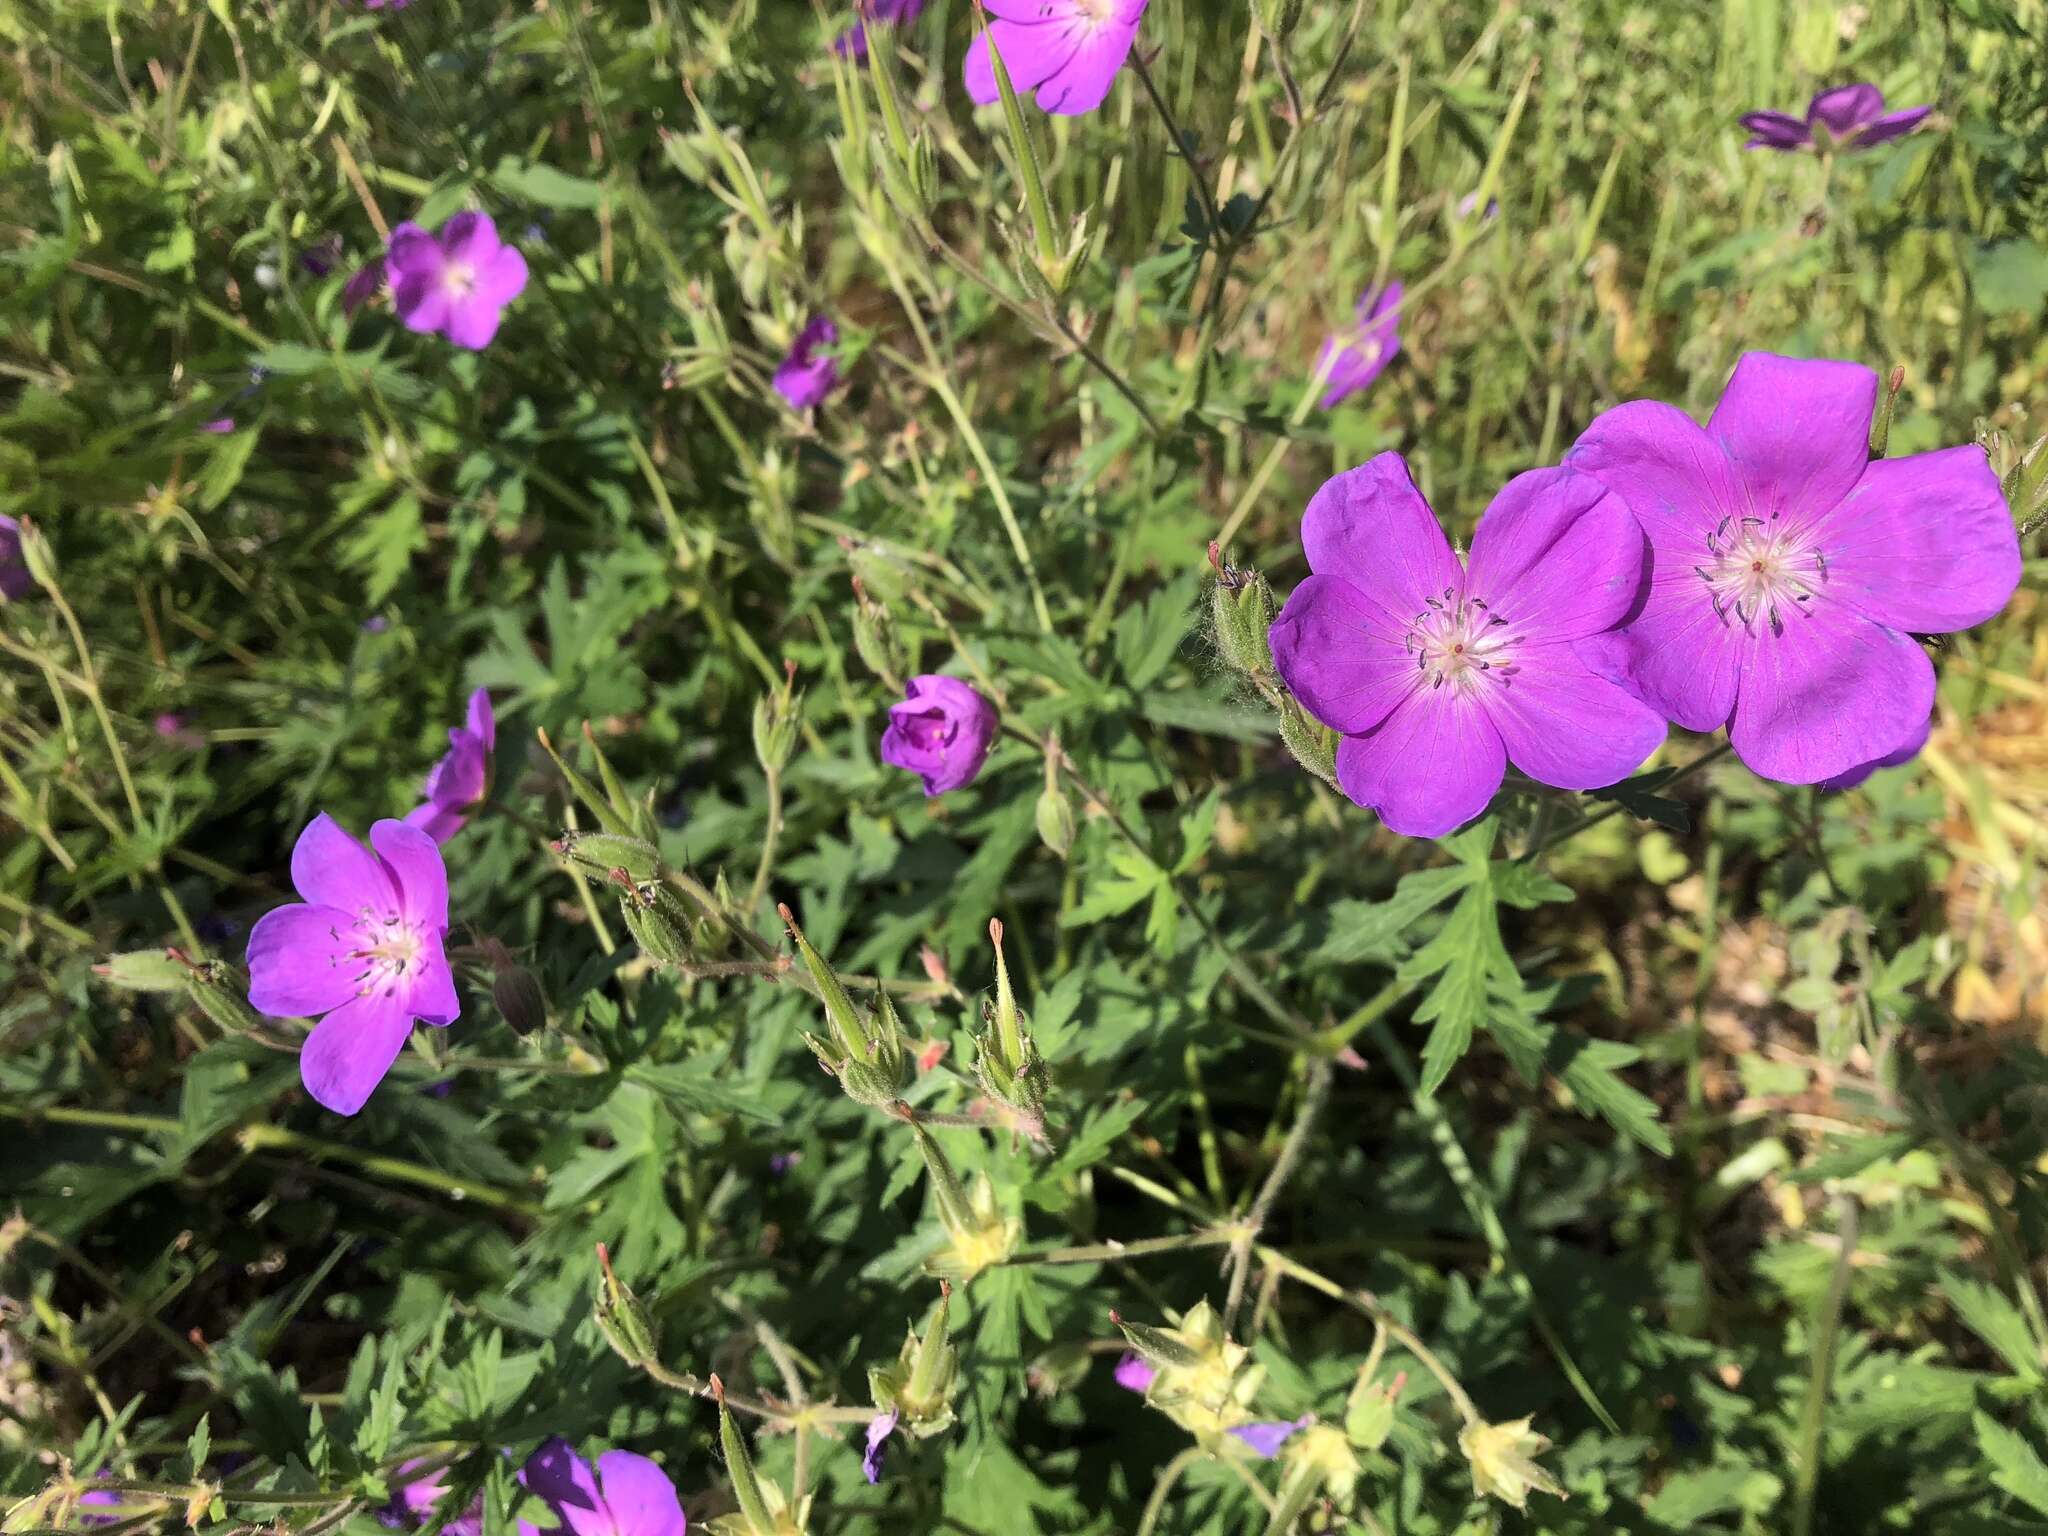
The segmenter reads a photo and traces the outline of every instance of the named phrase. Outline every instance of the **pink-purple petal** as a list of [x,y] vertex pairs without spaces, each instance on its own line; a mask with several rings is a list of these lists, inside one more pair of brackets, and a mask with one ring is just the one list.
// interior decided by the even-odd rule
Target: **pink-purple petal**
[[1343,578],[1397,623],[1410,619],[1446,590],[1462,591],[1465,576],[1432,510],[1419,493],[1399,452],[1387,452],[1326,482],[1314,495],[1303,516],[1302,539],[1311,571]]
[[1909,133],[1934,110],[1931,104],[1902,110],[1884,115],[1870,123],[1857,133],[1854,142],[1856,149],[1867,148],[1899,138]]
[[971,101],[985,106],[1001,99],[989,55],[991,40],[1001,56],[1015,92],[1024,97],[1064,66],[1079,44],[1072,27],[1060,21],[1023,25],[991,19],[986,32],[976,29],[963,64],[963,79]]
[[555,1509],[572,1536],[615,1536],[614,1516],[599,1493],[598,1480],[590,1464],[583,1460],[563,1438],[555,1436],[540,1445],[517,1474],[521,1484]]
[[[496,335],[503,318],[502,306],[484,299],[479,295],[473,294],[467,297],[450,300],[447,305],[445,319],[439,327],[451,342],[470,350],[483,350]],[[416,326],[409,316],[406,323],[413,329],[432,328]]]
[[1827,557],[1827,597],[1845,602],[1874,622],[1913,633],[1943,633],[1971,628],[2001,611],[2016,590],[2023,567],[2018,539],[2001,486],[1981,447],[1967,445],[1869,464],[1859,483],[1816,526],[1814,538]]
[[430,274],[411,274],[400,277],[393,287],[393,305],[402,323],[408,330],[423,334],[438,332],[447,326],[454,305],[440,273]]
[[1666,563],[1660,552],[1644,610],[1622,629],[1578,642],[1578,651],[1596,671],[1616,681],[1675,724],[1694,731],[1712,731],[1727,723],[1734,709],[1748,637],[1716,615],[1700,579],[1686,566]]
[[1665,402],[1643,400],[1622,404],[1597,416],[1562,460],[1565,466],[1596,477],[1622,498],[1657,548],[1697,548],[1719,521],[1742,505],[1735,475],[1724,453],[1694,420]]
[[249,1003],[262,1015],[282,1018],[313,1017],[341,1006],[356,994],[360,966],[349,958],[356,946],[351,913],[334,906],[291,904],[261,915],[251,930],[245,958],[250,975]]
[[1738,511],[1743,515],[1767,518],[1775,514],[1802,519],[1820,515],[1840,501],[1860,479],[1869,456],[1869,435],[1878,387],[1877,374],[1860,364],[1827,360],[1798,359],[1762,352],[1742,354],[1708,424],[1708,434],[1732,463],[1745,498]]
[[1270,641],[1276,668],[1292,693],[1318,721],[1343,733],[1357,733],[1376,727],[1416,685],[1417,663],[1403,646],[1404,626],[1341,577],[1311,575],[1296,587],[1271,628]]
[[1758,111],[1745,114],[1738,121],[1754,135],[1745,148],[1765,147],[1783,150],[1796,150],[1811,143],[1810,128],[1801,120],[1776,111]]
[[1475,529],[1468,561],[1467,593],[1485,601],[1511,634],[1540,641],[1575,640],[1615,627],[1638,607],[1647,587],[1649,547],[1638,522],[1623,501],[1598,480],[1564,467],[1526,472],[1509,481],[1492,502]]
[[1510,761],[1533,780],[1560,788],[1583,791],[1615,784],[1633,772],[1662,744],[1668,731],[1664,717],[1623,688],[1596,674],[1567,642],[1526,648],[1518,653],[1515,674],[1487,696],[1486,710],[1500,735]]
[[1858,83],[1824,90],[1812,98],[1807,115],[1808,123],[1823,125],[1837,140],[1849,136],[1860,126],[1876,118],[1883,111],[1883,98],[1876,86],[1866,83]]
[[306,903],[339,908],[351,914],[396,911],[397,894],[389,873],[369,851],[323,811],[308,824],[296,842],[290,863],[293,886]]
[[1931,735],[1932,717],[1921,723],[1903,744],[1879,758],[1818,782],[1817,787],[1823,791],[1838,792],[1858,786],[1879,770],[1903,765],[1918,755]]
[[529,270],[525,257],[517,247],[505,244],[478,267],[474,296],[480,301],[501,307],[520,294],[529,281]]
[[436,843],[421,830],[398,820],[384,819],[374,824],[369,835],[372,846],[393,872],[399,889],[399,911],[435,930],[447,928],[447,880],[444,859]]
[[613,1514],[616,1536],[684,1536],[687,1524],[673,1481],[656,1463],[647,1457],[623,1450],[611,1450],[600,1455],[596,1468],[604,1501]]
[[429,800],[408,813],[404,819],[405,823],[423,832],[438,844],[445,844],[461,831],[468,819],[465,814]]
[[306,1039],[300,1057],[302,1082],[313,1099],[331,1111],[349,1117],[358,1112],[388,1072],[411,1031],[412,1020],[398,1000],[379,991],[353,998],[327,1014]]
[[1336,760],[1340,786],[1352,800],[1376,811],[1390,830],[1405,836],[1432,838],[1444,836],[1483,813],[1503,782],[1507,757],[1501,736],[1480,705],[1463,698],[1456,687],[1418,691],[1371,732],[1342,738]]
[[1096,110],[1106,98],[1133,45],[1136,32],[1110,22],[1084,37],[1059,72],[1040,86],[1035,99],[1042,110],[1055,115],[1078,115]]
[[1815,605],[1812,612],[1787,618],[1779,635],[1765,633],[1750,642],[1729,734],[1737,756],[1759,776],[1791,784],[1818,783],[1890,754],[1930,715],[1934,692],[1934,669],[1919,645],[1903,634],[1872,624],[1838,605]]
[[487,753],[494,748],[496,731],[495,716],[488,689],[480,688],[474,690],[467,701],[466,714],[466,729],[481,742]]

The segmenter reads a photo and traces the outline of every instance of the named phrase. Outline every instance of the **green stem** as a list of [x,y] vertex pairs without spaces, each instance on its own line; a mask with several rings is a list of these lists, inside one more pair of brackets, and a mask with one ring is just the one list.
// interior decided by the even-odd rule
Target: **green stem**
[[1837,1234],[1840,1247],[1817,1321],[1809,1379],[1799,1423],[1795,1478],[1794,1536],[1811,1536],[1822,1450],[1821,1444],[1826,1406],[1831,1387],[1837,1333],[1858,1243],[1861,1212],[1853,1197],[1843,1195],[1837,1199]]

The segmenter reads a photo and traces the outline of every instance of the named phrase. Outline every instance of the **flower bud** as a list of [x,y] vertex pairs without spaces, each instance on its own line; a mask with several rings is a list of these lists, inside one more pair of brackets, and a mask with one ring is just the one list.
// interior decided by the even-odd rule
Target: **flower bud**
[[753,719],[753,738],[757,759],[764,773],[778,777],[790,760],[799,729],[802,694],[794,689],[795,663],[785,663],[785,680],[781,687],[764,695],[757,701]]
[[718,1406],[720,1443],[726,1462],[740,1519],[750,1536],[777,1536],[778,1525],[770,1509],[744,1438],[726,1405],[723,1384],[718,1376],[712,1375],[710,1385]]
[[92,968],[94,974],[118,989],[148,992],[163,992],[181,990],[187,985],[191,972],[189,965],[173,951],[162,949],[149,949],[116,954]]
[[1337,787],[1336,766],[1337,737],[1333,731],[1308,717],[1295,700],[1283,697],[1278,711],[1281,738],[1301,765],[1333,788]]
[[1045,785],[1035,807],[1036,827],[1042,842],[1063,861],[1070,851],[1076,832],[1076,819],[1071,804],[1060,785],[1058,777],[1060,751],[1056,735],[1048,738],[1045,761]]
[[608,873],[621,888],[619,900],[621,915],[636,944],[647,958],[662,967],[688,963],[692,957],[689,939],[689,912],[669,886],[660,882],[636,882],[616,868]]
[[660,852],[652,843],[642,839],[611,832],[592,833],[573,830],[564,831],[550,846],[555,853],[584,868],[607,874],[616,869],[635,882],[649,882],[661,879],[664,869]]
[[18,523],[19,557],[23,566],[38,585],[51,592],[57,591],[57,566],[54,553],[36,521],[24,516]]
[[506,958],[508,962],[495,968],[491,989],[493,1002],[508,1025],[522,1036],[534,1034],[545,1026],[547,1019],[546,1000],[537,979],[530,970]]
[[188,993],[204,1015],[226,1035],[241,1035],[260,1027],[261,1020],[247,1000],[249,978],[241,968],[222,961],[206,961],[191,967],[187,980]]
[[1259,572],[1239,569],[1223,561],[1219,547],[1212,541],[1207,552],[1218,576],[1211,589],[1212,630],[1217,649],[1227,666],[1256,677],[1270,672],[1273,666],[1268,635],[1275,613],[1271,588]]
[[1884,458],[1898,400],[1906,378],[1906,371],[1903,365],[1897,365],[1890,373],[1885,391],[1875,413],[1869,440],[1869,450],[1872,458]]
[[1524,1509],[1530,1492],[1534,1489],[1565,1498],[1565,1490],[1533,1459],[1550,1447],[1550,1440],[1531,1431],[1531,1416],[1498,1424],[1475,1422],[1466,1426],[1459,1436],[1459,1447],[1470,1463],[1476,1495],[1495,1497],[1519,1510]]
[[1383,1387],[1373,1380],[1370,1371],[1363,1371],[1348,1397],[1344,1424],[1345,1432],[1352,1444],[1365,1451],[1378,1451],[1389,1437],[1394,1420],[1396,1400],[1405,1381],[1405,1373],[1398,1374],[1391,1384]]
[[609,1346],[623,1359],[637,1368],[659,1365],[658,1330],[646,1308],[614,1273],[605,1244],[599,1243],[596,1249],[601,1271],[592,1315]]
[[853,631],[857,651],[868,668],[893,689],[900,689],[906,668],[905,659],[893,618],[886,607],[868,597],[860,577],[853,578],[854,602]]

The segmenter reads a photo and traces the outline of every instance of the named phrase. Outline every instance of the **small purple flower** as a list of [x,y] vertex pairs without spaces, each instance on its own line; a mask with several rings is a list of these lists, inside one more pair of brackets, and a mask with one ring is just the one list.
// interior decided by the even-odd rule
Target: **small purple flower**
[[[1478,208],[1478,192],[1475,190],[1462,197],[1456,205],[1456,212],[1460,218],[1471,218]],[[1499,199],[1488,199],[1482,217],[1482,222],[1488,222],[1498,217],[1500,210]]]
[[1848,151],[1860,151],[1908,134],[1934,109],[1927,105],[1885,113],[1882,93],[1873,84],[1859,83],[1822,91],[1812,98],[1804,120],[1776,111],[1758,111],[1743,115],[1739,122],[1752,133],[1744,148],[1767,148],[1785,152],[1839,148]]
[[448,925],[446,872],[438,846],[425,832],[402,822],[382,819],[371,828],[368,850],[323,812],[299,836],[291,861],[292,883],[304,902],[275,909],[258,920],[249,939],[250,1004],[270,1017],[324,1017],[308,1036],[301,1054],[301,1079],[314,1100],[341,1115],[355,1115],[391,1067],[417,1019],[438,1027],[454,1023],[460,1008],[443,945]]
[[526,287],[529,272],[522,253],[500,240],[491,217],[481,212],[467,211],[451,216],[435,235],[409,223],[393,230],[387,259],[396,310],[405,327],[417,333],[441,333],[458,346],[477,351],[488,345],[498,330],[504,307]]
[[491,781],[495,741],[495,720],[487,690],[479,688],[469,697],[466,724],[449,730],[450,751],[431,768],[424,785],[425,802],[407,815],[405,822],[424,831],[439,844],[446,844],[463,826],[472,810],[488,796]]
[[1402,348],[1397,329],[1404,285],[1396,281],[1382,289],[1370,288],[1360,297],[1355,308],[1356,327],[1326,339],[1318,359],[1317,371],[1327,382],[1321,405],[1327,410],[1373,383]]
[[1228,1433],[1238,1439],[1260,1457],[1270,1459],[1276,1455],[1289,1438],[1312,1422],[1311,1415],[1305,1415],[1294,1421],[1272,1421],[1256,1422],[1231,1428]]
[[[76,1502],[79,1510],[78,1518],[82,1524],[99,1525],[116,1524],[136,1513],[146,1506],[137,1506],[126,1513],[102,1514],[87,1514],[82,1512],[88,1507],[122,1509],[129,1502],[123,1495],[109,1489],[97,1488],[81,1494]],[[104,1477],[107,1473],[103,1470],[99,1475]]]
[[[379,1523],[391,1529],[416,1528],[427,1524],[446,1492],[448,1469],[438,1470],[416,1480],[404,1480],[424,1462],[416,1460],[406,1464],[398,1472],[399,1483],[394,1497],[378,1515]],[[441,1528],[445,1536],[484,1536],[484,1503],[480,1492],[467,1511],[446,1521]],[[519,1520],[516,1525],[520,1536],[544,1536],[539,1527],[526,1520]]]
[[1397,453],[1388,452],[1324,484],[1304,514],[1302,533],[1311,575],[1294,590],[1270,633],[1277,670],[1311,715],[1342,734],[1335,765],[1343,791],[1402,835],[1439,838],[1484,812],[1511,761],[1532,779],[1565,789],[1591,789],[1615,783],[1639,765],[1664,738],[1665,724],[1652,710],[1593,669],[1585,643],[1628,617],[1641,598],[1646,542],[1622,501],[1589,477],[1554,468],[1520,474],[1498,494],[1477,526],[1468,561],[1461,563]]
[[890,707],[890,719],[879,748],[884,762],[921,775],[927,797],[966,786],[979,772],[999,726],[994,706],[969,684],[950,676],[926,674],[911,678],[905,685],[905,700]]
[[840,333],[831,318],[820,315],[812,318],[799,334],[788,353],[773,375],[773,386],[792,408],[800,412],[818,405],[841,381],[837,360],[828,349],[837,343]]
[[883,1468],[885,1443],[897,1424],[898,1416],[894,1409],[877,1414],[869,1423],[866,1430],[866,1443],[862,1464],[866,1481],[871,1485],[878,1484]]
[[193,729],[183,715],[175,712],[164,712],[157,715],[152,724],[156,735],[168,744],[187,750],[195,750],[205,745],[205,738],[203,734]]
[[560,1437],[553,1437],[536,1450],[517,1476],[524,1487],[552,1506],[561,1519],[565,1536],[684,1536],[688,1524],[672,1481],[655,1461],[620,1449],[602,1453],[593,1468]]
[[374,635],[385,633],[389,628],[389,619],[382,615],[374,615],[363,620],[359,627],[362,633]]
[[785,1177],[802,1159],[802,1152],[793,1150],[772,1154],[768,1164],[771,1174],[778,1178]]
[[9,600],[22,600],[33,590],[36,584],[28,569],[22,554],[22,540],[18,520],[0,513],[0,595]]
[[223,435],[232,433],[236,426],[235,420],[230,417],[211,420],[202,424],[201,430],[210,434]]
[[299,253],[299,260],[302,270],[313,277],[323,277],[329,274],[340,261],[342,247],[341,236],[331,233]]
[[841,57],[864,61],[868,54],[867,26],[878,22],[899,27],[914,22],[925,9],[928,0],[860,0],[858,20],[839,35],[832,45],[833,52]]
[[1606,484],[1633,510],[1652,544],[1652,579],[1646,604],[1624,627],[1592,644],[1603,669],[1656,710],[1690,731],[1728,727],[1736,755],[1759,776],[1787,783],[1818,783],[1879,762],[1913,739],[1930,718],[1934,668],[1913,635],[1967,630],[2003,609],[2021,577],[2019,541],[1998,481],[1980,447],[1966,446],[1871,462],[1867,445],[1878,385],[1876,374],[1858,364],[1749,353],[1741,357],[1705,430],[1668,403],[1631,401],[1600,415],[1565,456],[1565,465]]
[[978,25],[964,62],[964,81],[971,100],[983,106],[1001,99],[988,52],[993,40],[1019,97],[1034,95],[1039,108],[1054,115],[1079,115],[1099,108],[1132,48],[1148,0],[982,0],[989,17],[985,32]]
[[1126,1352],[1120,1358],[1114,1370],[1114,1378],[1119,1386],[1133,1392],[1144,1393],[1149,1390],[1157,1374],[1157,1368],[1135,1353]]

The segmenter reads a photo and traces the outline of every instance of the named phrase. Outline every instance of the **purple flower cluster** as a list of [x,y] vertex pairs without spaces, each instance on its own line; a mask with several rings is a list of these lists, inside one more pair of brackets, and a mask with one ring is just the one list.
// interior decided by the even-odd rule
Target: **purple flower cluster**
[[2021,574],[2017,535],[1984,452],[1972,446],[1872,462],[1868,448],[1878,379],[1860,365],[1746,353],[1706,428],[1662,402],[1632,401],[1599,416],[1557,466],[1513,479],[1483,516],[1461,563],[1397,455],[1386,454],[1325,484],[1304,514],[1303,539],[1311,574],[1292,594],[1271,631],[1276,668],[1308,712],[1341,736],[1335,763],[1341,788],[1403,835],[1440,837],[1485,811],[1510,762],[1535,781],[1577,791],[1616,783],[1658,747],[1668,721],[1699,732],[1727,726],[1736,755],[1763,778],[1841,788],[1915,753],[1927,738],[1934,670],[1913,636],[1969,629],[2002,609]]
[[1883,95],[1875,85],[1859,83],[1821,91],[1813,97],[1803,119],[1770,110],[1747,113],[1739,121],[1752,135],[1744,148],[1766,148],[1784,152],[1837,149],[1858,152],[1901,137],[1912,131],[1933,110],[1931,106],[1921,106],[1885,113]]

